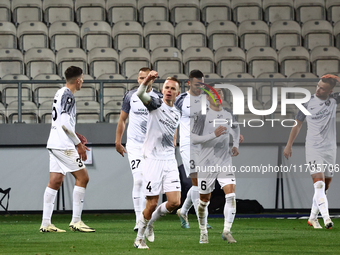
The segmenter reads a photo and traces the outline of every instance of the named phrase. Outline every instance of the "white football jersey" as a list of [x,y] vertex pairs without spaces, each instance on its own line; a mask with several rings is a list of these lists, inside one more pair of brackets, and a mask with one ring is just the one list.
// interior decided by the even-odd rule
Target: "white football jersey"
[[160,98],[151,97],[151,100],[147,106],[146,106],[149,111],[149,117],[147,125],[147,130],[145,140],[143,146],[143,155],[148,158],[159,159],[175,159],[175,148],[173,142],[175,131],[179,124],[181,116],[180,110],[175,106],[171,107],[164,103],[162,99]]
[[302,105],[312,114],[307,116],[300,111],[298,113],[296,117],[297,120],[302,121],[306,118],[307,122],[307,126],[306,147],[318,149],[332,149],[336,148],[336,111],[337,105],[340,101],[339,93],[332,93],[326,100],[322,100],[318,98],[315,94],[312,95],[310,100]]
[[[226,133],[218,137],[215,137],[211,139],[201,143],[201,148],[197,165],[202,166],[213,166],[218,165],[222,166],[230,162],[231,164],[231,154],[229,151],[229,137],[231,133],[233,140],[233,147],[239,147],[240,130],[238,125],[234,117],[230,112],[223,108],[221,111],[215,111],[208,107],[207,110],[206,115],[199,114],[199,115],[195,117],[194,126],[192,132],[192,138],[194,141],[194,135],[201,136],[210,136],[215,131],[218,126],[223,126],[227,128]],[[214,128],[214,120],[218,120],[218,124],[217,121]]]
[[70,124],[72,128],[73,132],[75,132],[76,116],[76,107],[74,95],[72,93],[67,87],[63,87],[57,91],[54,97],[52,108],[52,120],[50,133],[47,144],[47,148],[52,149],[60,149],[64,150],[76,148],[73,142],[68,136],[62,128],[61,119],[61,114],[70,114]]
[[[123,99],[122,110],[129,114],[129,122],[127,130],[127,141],[126,148],[129,153],[140,154],[145,138],[147,126],[147,123],[149,112],[140,99],[136,94],[137,89],[133,89],[135,90],[128,91],[125,95]],[[153,90],[147,93],[156,98],[161,98],[162,94]]]
[[[190,133],[192,129],[193,125],[193,119],[201,110],[201,99],[202,95],[197,96],[193,96],[191,95],[187,92],[180,94],[176,99],[175,104],[181,111],[182,112],[182,116],[180,122],[180,146],[190,145]],[[197,146],[192,146],[192,144],[190,148],[197,148]]]

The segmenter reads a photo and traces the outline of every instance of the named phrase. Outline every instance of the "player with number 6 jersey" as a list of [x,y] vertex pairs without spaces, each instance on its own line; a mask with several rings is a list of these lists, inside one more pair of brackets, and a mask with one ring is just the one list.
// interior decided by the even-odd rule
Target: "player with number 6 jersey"
[[81,219],[86,187],[89,180],[88,173],[82,160],[86,160],[86,150],[90,150],[84,145],[88,142],[85,137],[75,132],[76,116],[76,107],[74,93],[82,88],[83,80],[83,73],[80,67],[71,66],[65,70],[66,86],[57,91],[53,100],[52,111],[52,120],[51,129],[47,145],[49,151],[50,161],[50,178],[44,194],[43,217],[40,232],[67,232],[56,227],[51,222],[55,199],[58,191],[61,186],[65,176],[68,172],[72,174],[76,180],[73,192],[73,213],[71,222],[68,227],[73,231],[88,232],[96,232],[93,228],[88,227]]

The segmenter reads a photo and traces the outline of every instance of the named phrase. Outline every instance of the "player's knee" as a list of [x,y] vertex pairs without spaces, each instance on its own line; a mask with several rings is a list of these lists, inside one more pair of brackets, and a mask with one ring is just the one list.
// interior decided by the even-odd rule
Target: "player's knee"
[[158,203],[157,202],[159,201],[150,200],[152,201],[148,201],[147,206],[148,209],[153,212],[156,208]]
[[168,201],[168,205],[170,209],[170,211],[172,211],[178,207],[180,206],[180,200],[174,200],[172,201]]
[[321,190],[325,188],[325,183],[322,181],[318,181],[314,183],[314,188],[317,190]]

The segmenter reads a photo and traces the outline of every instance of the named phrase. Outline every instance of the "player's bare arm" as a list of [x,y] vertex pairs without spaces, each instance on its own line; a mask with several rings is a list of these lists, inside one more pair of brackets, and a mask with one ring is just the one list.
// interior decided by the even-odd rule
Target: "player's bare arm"
[[240,134],[239,144],[243,143],[244,142],[244,138],[242,134]]
[[152,70],[153,71],[150,71],[146,78],[143,81],[139,87],[136,93],[136,95],[140,98],[144,105],[148,105],[151,100],[151,99],[150,95],[146,93],[146,91],[148,87],[148,83],[152,81],[152,82],[158,77],[158,73],[156,71]]
[[122,136],[125,130],[127,118],[128,118],[129,114],[121,110],[120,118],[119,118],[117,127],[116,132],[116,139],[115,143],[116,151],[124,157],[124,153],[128,153],[127,152],[124,147],[121,143]]
[[87,139],[82,135],[76,132],[75,132],[77,136],[81,142],[83,144],[87,144]]
[[297,124],[296,126],[292,128],[287,144],[283,152],[283,153],[287,160],[292,154],[292,146],[296,138],[299,133],[303,123],[302,121],[296,120]]

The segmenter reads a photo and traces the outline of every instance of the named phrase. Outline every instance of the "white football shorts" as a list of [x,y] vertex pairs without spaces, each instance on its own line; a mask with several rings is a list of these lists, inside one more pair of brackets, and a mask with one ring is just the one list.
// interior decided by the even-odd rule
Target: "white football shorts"
[[74,172],[85,168],[85,165],[80,158],[78,153],[76,149],[64,150],[53,149],[49,149],[50,163],[50,172],[54,172],[63,174],[64,176],[68,172]]
[[145,196],[154,196],[169,192],[176,191],[181,191],[181,185],[180,181],[178,168],[176,159],[162,160],[146,158],[143,165],[143,188]]
[[182,160],[182,161],[186,174],[187,177],[190,177],[190,175],[197,172],[196,169],[195,165],[197,162],[198,155],[198,151],[195,151],[190,149],[190,145],[185,145],[187,146],[181,146],[180,149],[180,153]]
[[336,162],[336,159],[337,149],[319,150],[312,148],[310,148],[306,147],[306,163],[311,175],[322,172],[326,178],[332,178],[334,175],[334,170]]
[[143,164],[145,159],[144,158],[141,152],[139,155],[138,155],[134,153],[129,153],[128,151],[128,159],[130,164],[130,168],[132,172],[133,173],[142,171],[143,168],[142,167]]

